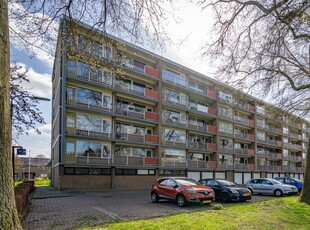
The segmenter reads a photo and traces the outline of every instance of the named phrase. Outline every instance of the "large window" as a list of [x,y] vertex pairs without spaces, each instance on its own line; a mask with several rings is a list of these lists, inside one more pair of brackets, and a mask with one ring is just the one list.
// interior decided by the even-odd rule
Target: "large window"
[[187,85],[187,81],[186,76],[171,70],[167,69],[163,69],[163,76],[165,76],[165,79],[170,82],[175,83],[182,86],[186,86]]
[[233,134],[233,124],[228,123],[224,122],[219,122],[219,131],[224,133]]
[[165,149],[162,153],[162,158],[164,158],[164,161],[170,161],[185,162],[186,160],[186,154],[184,150],[169,149]]
[[147,128],[136,125],[120,123],[116,123],[116,132],[119,133],[134,134],[141,135],[145,135],[145,129]]
[[186,141],[186,136],[185,132],[183,132],[176,130],[168,129],[166,128],[163,132],[163,139],[166,141],[172,142],[185,143]]
[[152,152],[152,149],[138,147],[120,146],[116,146],[115,151],[115,155],[118,156],[123,156],[140,157],[146,157],[151,154],[148,152]]
[[186,124],[186,117],[185,113],[178,112],[169,110],[165,110],[164,112],[164,116],[165,120],[173,122],[177,122],[182,124]]
[[227,139],[221,138],[220,141],[220,148],[222,149],[229,150],[233,150],[233,140],[231,139]]
[[187,98],[185,94],[183,93],[179,93],[181,92],[174,91],[167,89],[165,91],[165,98],[167,101],[180,104],[185,105],[187,104]]

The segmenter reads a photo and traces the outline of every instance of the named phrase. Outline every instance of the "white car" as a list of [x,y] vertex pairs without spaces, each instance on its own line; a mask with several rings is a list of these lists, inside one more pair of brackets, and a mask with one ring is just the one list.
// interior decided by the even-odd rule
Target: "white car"
[[253,195],[255,193],[260,194],[273,195],[277,196],[288,195],[298,194],[298,190],[296,186],[284,184],[276,180],[268,178],[262,178],[258,179],[254,179],[250,180],[246,183],[246,187],[250,190]]

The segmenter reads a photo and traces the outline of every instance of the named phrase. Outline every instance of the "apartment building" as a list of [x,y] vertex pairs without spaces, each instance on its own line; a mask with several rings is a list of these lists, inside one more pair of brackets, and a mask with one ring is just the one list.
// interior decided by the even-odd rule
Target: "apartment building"
[[310,129],[310,124],[306,121],[285,113],[269,104],[234,89],[172,61],[109,35],[93,30],[86,25],[63,20],[60,29],[52,79],[53,83],[52,148],[52,185],[60,190],[71,189],[87,190],[149,188],[156,178],[164,176],[187,176],[196,179],[215,177],[233,180],[241,184],[252,178],[284,176],[290,176],[303,179],[304,165]]

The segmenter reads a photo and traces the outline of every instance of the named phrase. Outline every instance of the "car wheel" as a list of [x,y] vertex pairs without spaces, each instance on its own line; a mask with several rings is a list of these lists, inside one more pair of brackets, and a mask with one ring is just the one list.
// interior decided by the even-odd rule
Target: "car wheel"
[[186,206],[187,203],[185,198],[184,195],[180,194],[178,194],[176,199],[177,201],[177,203],[179,207],[183,207]]
[[282,191],[278,189],[274,191],[275,196],[279,197],[283,195]]
[[152,192],[151,195],[151,199],[153,203],[155,203],[159,201],[158,194],[157,196],[156,192]]
[[227,203],[231,202],[231,197],[227,194],[226,193],[222,195],[221,200],[222,202]]

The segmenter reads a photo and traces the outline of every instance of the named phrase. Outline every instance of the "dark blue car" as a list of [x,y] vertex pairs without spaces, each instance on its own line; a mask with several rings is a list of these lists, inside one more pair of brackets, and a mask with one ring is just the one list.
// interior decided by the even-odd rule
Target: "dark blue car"
[[274,178],[274,179],[279,181],[285,184],[293,185],[296,186],[299,192],[300,193],[302,189],[303,183],[302,181],[296,178],[286,177],[276,177],[278,178]]

